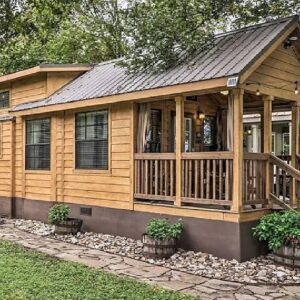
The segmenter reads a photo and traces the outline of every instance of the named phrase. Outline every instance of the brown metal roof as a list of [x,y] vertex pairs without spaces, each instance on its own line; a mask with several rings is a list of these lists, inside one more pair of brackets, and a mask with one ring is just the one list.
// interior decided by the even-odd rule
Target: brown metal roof
[[68,103],[76,101],[98,98],[115,95],[164,87],[224,77],[239,75],[253,63],[267,49],[272,45],[274,41],[286,31],[290,25],[298,20],[298,17],[291,17],[249,27],[215,36],[214,44],[207,50],[198,54],[192,59],[159,74],[153,74],[149,72],[145,72],[137,74],[128,74],[125,68],[118,66],[117,60],[104,62],[94,66],[91,70],[82,75],[49,97],[45,99],[29,103],[21,104],[12,109],[13,112],[52,105]]

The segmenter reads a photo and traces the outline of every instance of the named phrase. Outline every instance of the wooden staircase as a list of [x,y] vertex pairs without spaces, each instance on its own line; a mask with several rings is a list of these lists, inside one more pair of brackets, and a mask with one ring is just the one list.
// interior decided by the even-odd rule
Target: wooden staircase
[[276,205],[283,209],[294,210],[299,209],[300,191],[300,171],[292,166],[281,159],[272,154],[269,155],[270,175],[270,192],[269,197],[272,203],[274,208],[276,209]]

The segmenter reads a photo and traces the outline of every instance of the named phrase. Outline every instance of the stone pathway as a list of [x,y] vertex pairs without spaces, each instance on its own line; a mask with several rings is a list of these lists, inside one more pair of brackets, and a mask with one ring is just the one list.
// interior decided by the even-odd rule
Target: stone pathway
[[259,299],[264,300],[283,299],[292,300],[300,299],[300,286],[287,286],[283,287],[277,286],[255,285],[247,285],[239,283],[210,279],[195,275],[184,273],[186,272],[175,271],[165,267],[157,266],[144,262],[130,258],[109,253],[48,238],[39,236],[22,231],[14,227],[10,221],[0,226],[0,239],[14,242],[30,249],[34,250],[62,259],[79,263],[119,275],[127,276],[146,283],[158,285],[164,288],[180,291],[184,293],[193,295],[202,299],[224,300],[228,299],[239,300],[252,300]]

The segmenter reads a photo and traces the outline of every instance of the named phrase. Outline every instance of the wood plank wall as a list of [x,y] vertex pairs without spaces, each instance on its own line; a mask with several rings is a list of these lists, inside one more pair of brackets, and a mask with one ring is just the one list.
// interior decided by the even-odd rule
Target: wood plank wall
[[131,119],[133,113],[131,103],[126,103],[110,106],[110,136],[111,144],[110,149],[109,170],[100,172],[94,171],[76,170],[74,165],[75,153],[75,144],[74,140],[75,132],[74,111],[62,112],[51,116],[52,159],[50,171],[32,171],[24,170],[24,147],[19,147],[24,137],[24,124],[20,118],[17,119],[16,125],[16,129],[18,144],[16,151],[16,196],[35,200],[54,201],[62,201],[92,205],[96,205],[117,208],[129,209],[132,205],[131,186],[130,187],[131,177],[130,161],[131,159],[131,134],[132,129]]
[[11,152],[13,139],[12,132],[13,123],[10,120],[5,122],[0,122],[0,147],[1,145],[0,154],[0,196],[5,197],[10,197],[12,192],[12,183],[13,169],[11,168],[12,158]]
[[[294,49],[293,48],[285,49],[281,45],[262,63],[250,77],[246,82],[257,82],[262,83],[262,90],[269,88],[271,93],[276,93],[276,90],[279,90],[281,94],[277,95],[284,97],[284,92],[290,92],[294,93],[295,87],[294,81],[299,81],[300,73],[300,62]],[[256,89],[255,84],[252,88]]]

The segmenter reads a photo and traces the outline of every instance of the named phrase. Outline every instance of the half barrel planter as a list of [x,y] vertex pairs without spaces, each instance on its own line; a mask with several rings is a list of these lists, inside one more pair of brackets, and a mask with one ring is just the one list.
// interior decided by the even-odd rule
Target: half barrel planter
[[151,237],[146,234],[142,234],[143,250],[143,255],[147,258],[155,258],[157,259],[168,258],[174,254],[176,252],[177,248],[177,239],[173,238],[169,238],[165,240],[161,240],[157,239]]
[[274,259],[275,263],[286,266],[292,268],[300,268],[300,248],[298,247],[297,247],[284,246],[279,249],[274,251],[273,254]]
[[79,219],[71,218],[69,218],[65,221],[60,222],[56,224],[55,225],[54,233],[61,235],[73,234],[73,235],[78,233],[81,229],[83,221]]

